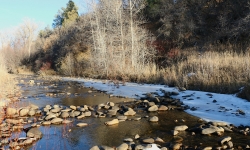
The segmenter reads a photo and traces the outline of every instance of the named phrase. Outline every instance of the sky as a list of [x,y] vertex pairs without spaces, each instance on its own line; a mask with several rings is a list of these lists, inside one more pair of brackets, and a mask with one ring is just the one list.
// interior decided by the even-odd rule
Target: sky
[[[28,18],[38,23],[41,29],[42,29],[47,26],[52,27],[53,20],[58,11],[59,10],[63,7],[66,7],[68,0],[0,0],[0,31],[10,29],[22,23],[23,19]],[[79,12],[83,12],[84,7],[83,6],[84,0],[73,0],[78,7],[79,8]]]

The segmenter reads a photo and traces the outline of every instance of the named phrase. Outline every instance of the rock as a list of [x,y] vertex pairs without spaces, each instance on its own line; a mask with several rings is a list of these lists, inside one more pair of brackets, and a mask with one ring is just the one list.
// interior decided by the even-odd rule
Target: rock
[[51,120],[51,123],[54,124],[61,124],[63,120],[64,119],[59,118],[55,118]]
[[26,147],[26,145],[31,145],[33,142],[34,141],[30,138],[25,140],[24,139],[23,143]]
[[17,112],[18,111],[14,108],[12,108],[8,107],[6,110],[6,115],[9,116],[14,116]]
[[22,108],[21,110],[20,108],[19,115],[19,116],[24,117],[22,116],[27,116],[29,112],[29,109],[27,108]]
[[42,125],[46,126],[47,125],[51,125],[51,121],[45,121],[41,123],[43,124]]
[[161,150],[168,150],[168,148],[164,147],[162,147]]
[[91,112],[89,111],[88,111],[83,114],[87,117],[90,117],[91,116]]
[[49,115],[45,117],[45,120],[49,120],[57,117],[55,114],[51,113]]
[[172,133],[174,136],[178,134],[179,132],[180,131],[172,130]]
[[118,116],[117,119],[122,120],[126,120],[127,118],[127,116]]
[[228,123],[224,122],[213,122],[211,123],[215,126],[228,126]]
[[94,146],[89,150],[100,150],[98,146]]
[[109,112],[107,114],[111,116],[116,116],[117,112],[117,110],[115,109],[111,109],[107,111]]
[[202,134],[211,134],[217,132],[224,132],[224,129],[222,127],[210,126],[210,127],[202,130]]
[[178,143],[182,142],[183,140],[183,138],[179,136],[175,136],[174,139],[175,142]]
[[75,107],[77,106],[72,105],[69,107],[74,110],[78,109]]
[[155,139],[155,142],[164,143],[164,140],[158,137]]
[[28,113],[29,116],[34,116],[36,114],[36,110],[32,109],[30,109]]
[[137,145],[135,148],[135,150],[144,150],[145,147],[141,145]]
[[210,150],[214,149],[210,146],[203,148],[203,150]]
[[229,148],[233,148],[233,142],[232,141],[228,141],[227,144],[227,145]]
[[107,146],[101,146],[101,150],[115,150],[115,148]]
[[67,124],[73,122],[70,120],[63,120],[62,122],[63,124]]
[[78,123],[77,126],[80,127],[88,126],[88,124],[86,123]]
[[34,138],[32,137],[37,138],[39,139],[42,138],[42,132],[37,128],[31,128],[27,133],[27,137]]
[[163,105],[161,105],[158,109],[158,111],[167,111],[168,109],[168,107]]
[[172,145],[172,149],[175,150],[179,150],[181,148],[182,144],[180,143],[174,143],[176,144]]
[[219,141],[219,142],[222,146],[225,142],[229,142],[231,139],[231,137],[230,136],[225,136],[227,137],[222,137]]
[[126,142],[133,142],[133,139],[131,138],[127,138],[122,141]]
[[83,114],[79,116],[78,115],[77,119],[81,119],[85,117],[85,115]]
[[107,126],[118,124],[119,122],[119,120],[117,119],[113,119],[113,120],[105,122],[105,125],[109,125]]
[[112,107],[116,105],[112,102],[108,102],[108,105]]
[[69,116],[73,118],[75,117],[74,111],[73,111],[69,113]]
[[51,109],[50,112],[55,113],[57,113],[61,111],[61,108],[58,107],[58,108]]
[[73,112],[76,118],[78,116],[82,113],[80,111],[75,111]]
[[140,137],[137,133],[135,136],[135,139],[139,139]]
[[153,112],[158,110],[158,106],[156,105],[154,105],[148,108],[149,113],[150,112]]
[[40,108],[36,105],[32,104],[31,104],[28,106],[32,108],[30,109],[32,109],[36,110]]
[[156,144],[149,144],[142,150],[160,150],[162,149],[158,148]]
[[14,124],[15,125],[23,122],[23,119],[7,119],[5,120],[7,123]]
[[129,144],[124,143],[122,144],[119,146],[118,146],[116,150],[127,150],[129,146],[127,145]]
[[36,82],[33,80],[29,80],[29,84],[34,84]]
[[182,126],[177,126],[173,129],[176,131],[184,131],[189,128],[187,127],[189,126],[184,125],[180,125]]
[[61,115],[62,118],[66,118],[69,117],[69,113],[67,112],[62,112]]
[[126,116],[133,116],[137,113],[131,108],[128,108],[128,111],[123,114]]
[[154,116],[150,118],[149,121],[152,122],[158,122],[159,120],[157,116]]
[[147,144],[151,144],[155,142],[156,141],[152,138],[146,138],[148,139],[143,139],[142,142]]

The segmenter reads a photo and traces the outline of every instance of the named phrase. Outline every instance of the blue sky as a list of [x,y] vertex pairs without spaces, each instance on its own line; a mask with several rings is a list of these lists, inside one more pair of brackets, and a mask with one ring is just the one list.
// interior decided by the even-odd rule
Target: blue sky
[[[10,29],[22,23],[23,19],[28,18],[29,18],[40,24],[41,28],[43,28],[49,25],[51,27],[54,17],[60,8],[61,9],[62,7],[66,7],[68,0],[0,0],[0,31]],[[83,7],[82,7],[84,0],[73,0],[78,7],[82,10]]]

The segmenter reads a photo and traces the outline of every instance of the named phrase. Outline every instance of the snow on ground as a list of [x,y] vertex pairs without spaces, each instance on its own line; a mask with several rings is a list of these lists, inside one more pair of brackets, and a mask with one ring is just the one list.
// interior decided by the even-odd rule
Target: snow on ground
[[[189,106],[197,109],[193,111],[189,109],[185,111],[190,114],[201,118],[208,121],[222,121],[226,122],[231,123],[237,126],[241,125],[250,125],[250,102],[243,99],[238,98],[233,95],[222,94],[212,93],[197,91],[191,91],[189,90],[180,92],[177,90],[179,89],[168,87],[163,85],[143,84],[129,83],[125,83],[125,85],[120,84],[118,88],[111,82],[107,80],[100,80],[77,78],[68,78],[66,77],[61,80],[84,82],[83,83],[85,87],[92,87],[98,90],[108,91],[106,92],[115,96],[122,96],[132,98],[139,98],[144,96],[143,94],[151,92],[157,92],[160,94],[162,94],[160,89],[171,92],[174,91],[179,92],[180,94],[172,97],[179,99],[184,102],[184,104]],[[242,110],[245,114],[239,114],[239,110]]]

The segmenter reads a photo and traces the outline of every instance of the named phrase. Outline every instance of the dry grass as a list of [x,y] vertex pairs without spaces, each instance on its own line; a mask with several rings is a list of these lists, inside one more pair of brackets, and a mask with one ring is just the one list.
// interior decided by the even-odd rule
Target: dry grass
[[196,52],[194,52],[186,58],[188,60],[182,61],[163,70],[160,70],[160,73],[164,80],[165,84],[169,85],[180,86],[195,90],[199,90],[215,92],[224,93],[234,93],[241,87],[245,85],[250,81],[250,54],[248,53],[243,54],[243,53],[239,54],[232,52],[206,52],[200,55]]
[[11,94],[15,94],[16,86],[16,82],[13,76],[7,73],[7,71],[4,64],[5,64],[3,58],[0,57],[0,100],[5,99],[7,95]]
[[156,65],[146,65],[142,68],[140,72],[136,72],[128,68],[123,70],[123,72],[116,72],[115,68],[110,72],[109,79],[114,80],[121,80],[139,82],[156,83],[165,84],[171,86],[184,87],[191,90],[198,90],[214,92],[221,93],[236,93],[242,87],[248,84],[250,80],[250,53],[240,54],[232,52],[206,52],[200,55],[198,52],[189,52],[187,58],[187,59],[180,61],[176,64],[171,65],[164,69],[157,69]]

